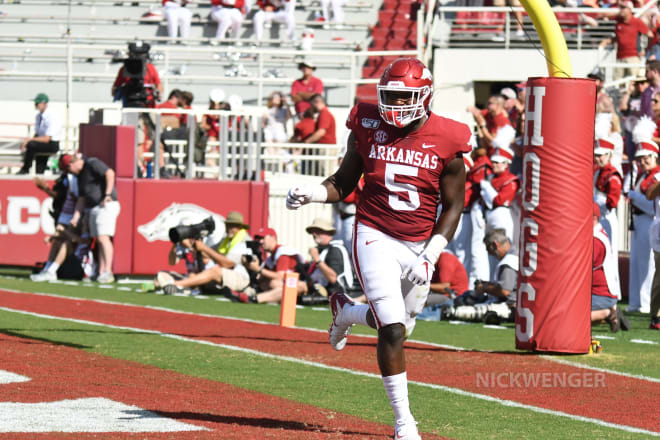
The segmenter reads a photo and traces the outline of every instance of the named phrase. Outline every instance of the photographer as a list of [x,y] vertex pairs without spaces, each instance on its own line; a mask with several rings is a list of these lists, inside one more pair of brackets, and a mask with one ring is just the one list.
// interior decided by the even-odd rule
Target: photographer
[[[212,246],[207,246],[199,237],[193,241],[192,248],[196,251],[206,256],[217,265],[195,274],[191,274],[188,278],[180,280],[174,280],[174,278],[162,277],[158,282],[166,294],[184,293],[186,288],[201,288],[202,292],[209,294],[223,294],[231,297],[233,292],[242,292],[249,284],[250,279],[246,269],[241,263],[242,257],[247,254],[251,254],[251,250],[247,247],[246,242],[249,238],[247,231],[249,227],[244,221],[242,214],[232,211],[227,216],[225,223],[226,236],[217,244]],[[170,230],[170,239],[174,235]],[[208,232],[214,231],[212,226]]]
[[504,229],[498,228],[487,231],[484,241],[489,254],[499,260],[495,272],[495,278],[489,282],[475,281],[474,290],[466,292],[452,301],[445,303],[449,306],[444,309],[443,314],[446,318],[464,320],[483,320],[487,323],[497,323],[501,320],[510,320],[513,316],[513,307],[515,309],[518,266],[518,257],[516,249],[512,247]]
[[[237,297],[241,302],[264,303],[280,303],[282,296],[286,271],[294,271],[299,273],[302,280],[307,276],[302,265],[304,259],[295,249],[281,245],[277,241],[277,232],[271,228],[260,228],[255,235],[255,240],[259,241],[263,250],[269,255],[261,266],[257,260],[246,262],[246,267],[251,271],[258,273],[261,292],[254,296],[243,293]],[[297,286],[298,295],[308,293],[307,283],[299,279]]]
[[209,256],[202,252],[197,251],[195,244],[197,240],[190,238],[185,238],[176,243],[172,243],[172,246],[168,255],[168,262],[170,266],[176,266],[180,261],[184,261],[186,268],[186,275],[171,271],[161,271],[157,273],[154,282],[154,287],[159,288],[165,285],[173,283],[176,280],[182,280],[190,276],[201,272],[206,269],[209,269],[215,266],[215,262],[212,261]]
[[312,260],[308,271],[309,277],[308,288],[309,294],[302,297],[302,304],[317,304],[323,302],[322,297],[326,299],[331,294],[338,291],[345,292],[353,286],[353,275],[348,252],[341,240],[332,240],[336,230],[328,221],[317,217],[310,226],[306,228],[306,232],[312,235],[317,246],[308,249]]
[[148,62],[149,56],[150,45],[140,41],[129,43],[128,47],[129,53],[127,59],[123,59],[123,65],[119,70],[111,90],[111,94],[114,100],[122,100],[123,107],[143,107],[154,108],[156,104],[163,92],[163,87],[157,70],[154,65]]

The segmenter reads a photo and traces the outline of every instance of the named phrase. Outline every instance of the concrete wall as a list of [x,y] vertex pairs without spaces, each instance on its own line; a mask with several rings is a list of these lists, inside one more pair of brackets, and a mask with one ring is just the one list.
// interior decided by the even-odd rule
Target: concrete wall
[[[432,108],[436,113],[454,118],[467,123],[472,123],[471,115],[466,112],[466,106],[475,103],[475,83],[480,81],[517,83],[530,77],[541,76],[548,76],[547,65],[541,52],[530,49],[501,50],[485,49],[447,49],[439,48],[434,51],[433,72],[436,92]],[[585,77],[600,62],[614,62],[614,59],[599,60],[597,50],[569,51],[574,77]]]

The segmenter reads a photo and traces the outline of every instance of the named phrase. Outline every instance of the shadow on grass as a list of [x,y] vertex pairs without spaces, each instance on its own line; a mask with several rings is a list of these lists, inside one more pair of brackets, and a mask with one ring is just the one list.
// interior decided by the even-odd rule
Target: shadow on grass
[[[47,343],[53,345],[57,345],[69,347],[79,349],[89,349],[93,347],[77,344],[60,341],[48,338],[29,336],[24,334],[19,331],[22,329],[14,329],[17,331],[12,331],[12,329],[0,329],[0,334],[3,334],[21,339],[21,343],[26,344],[36,344]],[[60,329],[46,329],[40,331],[63,331]],[[30,331],[34,331],[32,328]],[[77,331],[75,330],[69,330],[72,331]]]
[[199,421],[230,425],[235,424],[235,425],[269,429],[279,429],[291,431],[297,431],[321,433],[333,433],[341,435],[360,435],[368,437],[369,439],[378,438],[392,438],[388,435],[378,434],[371,432],[333,429],[319,424],[308,424],[301,422],[289,420],[285,420],[263,417],[248,417],[233,415],[222,415],[206,413],[186,412],[168,412],[156,410],[149,410],[158,415],[182,421]]
[[115,331],[94,330],[72,329],[63,329],[59,328],[57,329],[0,329],[0,334],[4,334],[10,336],[20,338],[22,343],[27,344],[34,344],[45,343],[70,347],[80,349],[90,349],[95,347],[90,346],[66,342],[53,338],[37,337],[23,333],[24,332],[51,332],[55,333],[59,332],[78,333],[103,334],[108,333],[130,335],[147,335],[150,333],[145,333],[133,331],[123,331],[119,332]]

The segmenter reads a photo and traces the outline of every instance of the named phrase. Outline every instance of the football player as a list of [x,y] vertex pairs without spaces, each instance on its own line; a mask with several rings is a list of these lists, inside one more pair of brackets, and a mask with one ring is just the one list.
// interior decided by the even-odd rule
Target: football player
[[[395,415],[395,439],[421,439],[409,407],[405,359],[403,344],[414,328],[416,316],[424,306],[436,262],[455,231],[464,206],[465,176],[463,153],[471,152],[470,141],[471,134],[467,125],[433,114],[430,110],[433,87],[432,74],[423,63],[413,58],[401,58],[391,63],[385,70],[377,87],[379,104],[358,103],[351,111],[346,125],[350,130],[345,158],[337,172],[318,185],[292,187],[287,195],[287,208],[296,209],[310,202],[332,203],[340,201],[353,191],[360,177],[364,174],[364,187],[358,202],[353,240],[353,263],[359,280],[368,301],[368,305],[355,304],[343,293],[334,294],[330,299],[333,318],[329,331],[330,343],[337,350],[344,349],[352,324],[368,325],[378,330],[377,357],[385,388]],[[441,213],[436,214],[441,203]]]

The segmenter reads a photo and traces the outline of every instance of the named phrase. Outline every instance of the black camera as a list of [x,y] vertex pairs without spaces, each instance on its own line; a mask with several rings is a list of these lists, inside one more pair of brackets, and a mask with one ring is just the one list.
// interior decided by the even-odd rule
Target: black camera
[[245,258],[246,265],[256,259],[260,262],[261,249],[261,245],[259,241],[253,240],[245,240],[246,247],[251,250],[251,254],[246,254],[242,256]]
[[115,60],[123,62],[123,71],[128,80],[118,91],[119,95],[123,102],[124,107],[149,107],[153,106],[158,98],[156,90],[147,88],[144,83],[149,57],[150,44],[140,41],[136,41],[128,44],[128,57],[123,59]]
[[180,225],[169,229],[169,238],[174,243],[178,243],[187,238],[199,239],[210,235],[215,229],[215,223],[212,217],[208,217],[198,224],[188,225]]

